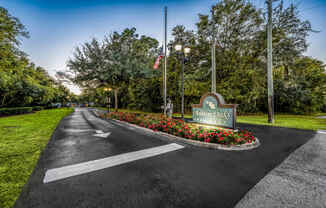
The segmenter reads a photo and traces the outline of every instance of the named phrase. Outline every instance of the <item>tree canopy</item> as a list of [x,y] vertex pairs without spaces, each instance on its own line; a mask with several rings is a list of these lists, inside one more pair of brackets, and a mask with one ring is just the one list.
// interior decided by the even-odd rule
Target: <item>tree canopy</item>
[[[195,30],[190,30],[182,25],[175,26],[172,30],[172,38],[169,44],[170,52],[168,56],[168,80],[167,93],[175,105],[175,110],[179,112],[181,87],[180,83],[181,63],[172,47],[177,43],[187,45],[192,49],[185,67],[185,96],[186,110],[190,111],[192,103],[198,103],[201,95],[210,90],[211,74],[211,51],[212,40],[216,39],[216,69],[217,91],[224,96],[227,102],[240,104],[238,109],[240,113],[254,113],[267,111],[267,75],[267,33],[266,29],[267,21],[265,12],[249,2],[244,0],[223,0],[211,6],[209,14],[199,14]],[[150,37],[143,36],[139,38],[135,28],[130,28],[120,33],[114,32],[104,38],[103,41],[91,40],[75,50],[74,56],[67,65],[76,74],[75,81],[84,87],[87,80],[87,89],[91,87],[96,88],[102,83],[119,89],[119,105],[125,108],[135,108],[140,110],[159,111],[162,104],[162,72],[151,69],[155,59],[158,55],[158,41]],[[326,90],[325,65],[320,61],[304,55],[308,47],[307,37],[314,31],[309,21],[302,18],[296,5],[291,4],[286,8],[282,1],[274,1],[273,14],[273,68],[276,112],[301,113],[312,113],[326,110]]]
[[11,16],[5,8],[0,7],[0,107],[24,106],[45,105],[55,102],[65,102],[70,94],[69,90],[50,76],[46,70],[37,66],[29,60],[27,54],[20,50],[19,46],[21,42],[21,38],[28,38],[29,35],[24,25],[15,17]]

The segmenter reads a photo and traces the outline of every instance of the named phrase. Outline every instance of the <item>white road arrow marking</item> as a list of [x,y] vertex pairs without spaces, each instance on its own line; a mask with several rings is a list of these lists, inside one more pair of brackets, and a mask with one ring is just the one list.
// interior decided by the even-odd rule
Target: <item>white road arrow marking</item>
[[48,183],[54,181],[66,178],[83,174],[115,166],[131,162],[138,160],[155,156],[184,148],[184,146],[174,143],[165,145],[137,151],[126,153],[121,154],[104,158],[86,162],[81,163],[48,170],[47,171],[43,180],[44,183]]
[[111,133],[112,132],[109,132],[105,133],[99,133],[92,135],[98,137],[107,138]]

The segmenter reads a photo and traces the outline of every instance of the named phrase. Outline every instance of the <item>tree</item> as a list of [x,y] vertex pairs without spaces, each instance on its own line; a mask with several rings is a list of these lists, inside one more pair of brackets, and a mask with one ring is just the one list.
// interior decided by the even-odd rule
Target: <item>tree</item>
[[[258,9],[252,4],[245,0],[222,0],[212,6],[209,15],[200,13],[196,31],[189,30],[182,25],[175,26],[172,31],[172,39],[168,45],[171,49],[168,58],[167,74],[168,90],[167,94],[173,101],[175,109],[179,109],[180,74],[181,66],[173,47],[178,42],[191,48],[190,58],[185,67],[185,96],[186,110],[190,110],[190,104],[199,102],[201,95],[210,90],[211,78],[211,49],[212,37],[216,37],[216,45],[217,91],[224,96],[227,102],[240,104],[237,112],[242,113],[267,112],[266,67],[266,19],[262,10]],[[83,45],[75,50],[75,56],[71,60],[71,72],[76,74],[74,81],[85,87],[85,96],[91,99],[97,99],[100,103],[104,86],[115,88],[116,96],[119,96],[119,106],[148,111],[159,111],[162,102],[160,89],[162,89],[161,71],[152,70],[153,63],[158,54],[158,41],[150,37],[137,35],[135,28],[125,29],[122,33],[114,32],[105,37],[103,41],[93,40]],[[285,9],[282,1],[274,1],[279,3],[274,7],[273,26],[274,68],[275,104],[277,112],[306,113],[326,111],[325,86],[325,67],[323,63],[317,60],[303,56],[303,52],[308,48],[307,37],[313,31],[309,22],[301,18],[294,4]]]
[[18,18],[11,16],[5,8],[0,7],[0,96],[0,107],[20,106],[37,105],[46,105],[57,99],[59,95],[63,96],[69,92],[66,88],[55,82],[49,75],[46,70],[40,67],[36,67],[33,63],[28,60],[27,55],[18,48],[21,42],[22,37],[28,38],[29,36],[25,26],[20,22]]
[[274,8],[273,27],[273,43],[274,62],[276,66],[284,66],[284,72],[285,80],[289,79],[289,69],[294,65],[293,57],[299,57],[306,51],[308,47],[307,38],[311,32],[318,32],[313,30],[310,22],[306,20],[301,20],[299,11],[296,5],[292,4],[287,8],[284,8],[283,0],[281,0],[279,4]]
[[8,45],[13,45],[18,46],[20,43],[19,37],[29,37],[29,35],[25,27],[20,21],[19,19],[10,15],[6,9],[2,7],[0,7],[0,40],[1,46]]
[[133,80],[150,76],[152,72],[151,68],[152,64],[151,63],[154,59],[154,55],[158,50],[158,41],[150,37],[142,36],[139,39],[135,28],[125,29],[120,35],[118,32],[114,32],[110,35],[105,37],[102,43],[95,39],[88,43],[76,48],[73,58],[68,61],[68,67],[73,74],[77,75],[72,79],[75,83],[83,87],[87,86],[94,88],[106,86],[110,86],[114,89],[115,97],[115,108],[118,109],[118,91],[122,86],[127,85]]

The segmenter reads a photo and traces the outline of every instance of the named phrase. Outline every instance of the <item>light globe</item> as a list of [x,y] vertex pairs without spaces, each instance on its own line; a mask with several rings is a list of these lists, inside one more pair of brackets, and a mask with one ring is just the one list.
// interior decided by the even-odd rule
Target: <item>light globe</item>
[[184,49],[184,53],[187,54],[189,54],[191,50],[191,48],[189,47],[185,47]]
[[178,52],[180,52],[182,49],[182,45],[180,44],[176,44],[175,46],[175,50]]

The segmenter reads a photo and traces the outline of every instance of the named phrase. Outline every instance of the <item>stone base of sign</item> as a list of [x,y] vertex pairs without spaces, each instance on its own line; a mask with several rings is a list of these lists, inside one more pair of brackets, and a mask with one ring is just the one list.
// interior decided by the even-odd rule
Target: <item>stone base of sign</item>
[[223,129],[228,131],[237,132],[240,130],[236,129],[232,129],[224,127],[216,126],[217,125],[206,124],[198,123],[191,121],[186,121],[187,124],[191,126],[198,127],[202,127],[210,129],[212,128],[216,129],[217,128]]
[[163,136],[169,140],[175,142],[180,142],[196,146],[201,147],[212,149],[216,149],[232,151],[250,150],[256,148],[260,146],[260,142],[258,138],[256,138],[256,141],[250,144],[234,145],[227,145],[211,143],[208,143],[195,140],[187,139],[173,135],[164,132],[158,131],[154,131],[150,129],[133,124],[127,122],[114,119],[112,120],[119,123],[127,125],[140,129],[149,133],[158,135]]

